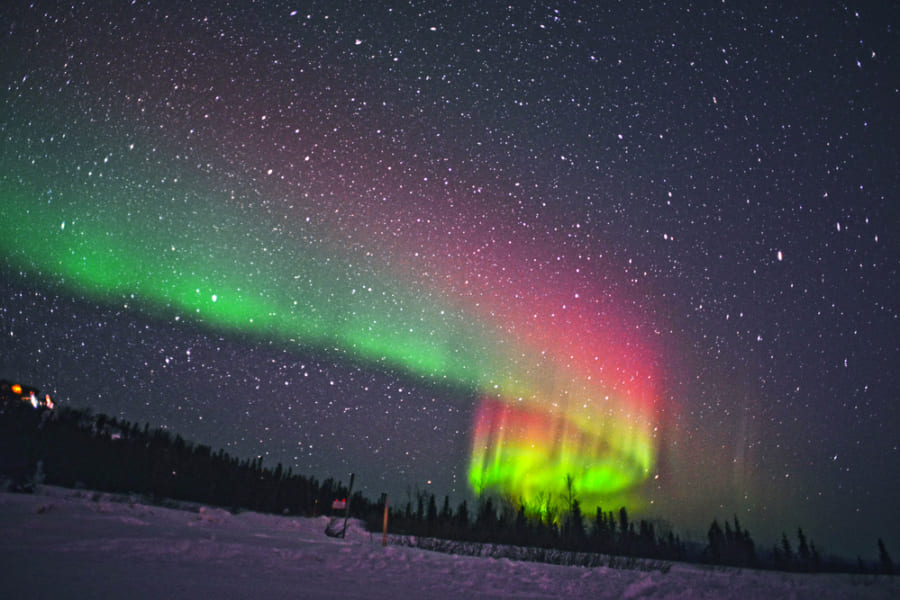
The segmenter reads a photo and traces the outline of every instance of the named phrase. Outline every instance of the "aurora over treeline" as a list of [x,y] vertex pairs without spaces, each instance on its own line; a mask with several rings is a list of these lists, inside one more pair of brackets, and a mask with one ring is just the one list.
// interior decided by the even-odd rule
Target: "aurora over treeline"
[[[129,196],[128,187],[105,181],[85,199],[77,197],[60,208],[54,204],[80,192],[60,185],[55,197],[39,204],[23,189],[8,186],[0,219],[18,225],[0,246],[21,267],[73,291],[109,303],[134,304],[161,318],[189,318],[211,328],[342,355],[348,360],[403,371],[471,390],[482,399],[475,417],[469,480],[476,492],[499,492],[536,506],[539,494],[562,494],[567,475],[573,478],[588,510],[609,501],[638,500],[631,493],[649,476],[654,465],[654,408],[659,392],[653,365],[662,359],[641,349],[639,327],[630,332],[612,292],[589,280],[581,270],[596,271],[592,265],[550,278],[534,275],[513,255],[480,258],[491,265],[446,266],[435,260],[421,260],[413,270],[392,270],[363,249],[377,245],[358,238],[358,251],[341,251],[336,244],[313,244],[309,217],[283,220],[279,230],[266,219],[251,218],[227,202],[214,204],[198,198],[168,204],[156,226],[142,214],[147,205]],[[466,279],[466,272],[483,273],[488,267],[508,273],[502,286]],[[260,242],[280,250],[264,258]],[[438,253],[420,244],[418,252],[432,257]],[[392,248],[394,254],[413,254],[415,250]],[[29,243],[35,236],[45,243]]]
[[878,534],[896,548],[891,508],[896,505],[898,348],[897,129],[896,7],[762,7],[594,3],[554,5],[414,2],[390,7],[344,2],[215,4],[162,1],[99,7],[89,3],[14,3],[3,8],[3,98],[0,102],[0,378],[34,386],[60,402],[177,433],[202,444],[319,478],[356,479],[360,491],[398,506],[428,495],[475,503],[491,496],[541,515],[558,513],[574,497],[587,515],[596,507],[662,521],[701,541],[712,519],[738,519],[761,543],[802,528],[823,552],[869,553]]

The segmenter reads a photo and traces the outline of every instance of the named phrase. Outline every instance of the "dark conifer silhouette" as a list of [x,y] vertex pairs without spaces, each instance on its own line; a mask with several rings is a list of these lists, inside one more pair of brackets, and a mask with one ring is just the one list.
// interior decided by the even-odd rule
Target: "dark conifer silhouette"
[[469,527],[469,518],[470,520],[467,501],[463,500],[458,506],[456,516],[457,528],[464,531],[467,531]]
[[791,545],[784,531],[782,535],[781,545],[782,557],[784,561],[784,568],[789,571],[793,566],[794,558]]
[[879,538],[878,540],[879,556],[880,570],[883,574],[892,575],[894,574],[894,564],[886,549],[883,539]]
[[812,569],[810,551],[806,537],[803,532],[802,528],[798,528],[797,567],[800,571],[808,571]]
[[450,502],[449,495],[445,495],[442,507],[439,518],[440,523],[445,527],[452,519],[453,514],[450,506]]
[[821,558],[816,548],[815,543],[811,542],[811,548],[812,571],[817,572],[822,569],[822,565]]
[[711,562],[716,563],[721,563],[726,543],[724,534],[717,520],[714,520],[711,525],[707,535],[709,543],[709,554]]
[[436,502],[434,494],[430,494],[428,504],[426,520],[427,520],[427,529],[432,534],[436,533],[438,517]]

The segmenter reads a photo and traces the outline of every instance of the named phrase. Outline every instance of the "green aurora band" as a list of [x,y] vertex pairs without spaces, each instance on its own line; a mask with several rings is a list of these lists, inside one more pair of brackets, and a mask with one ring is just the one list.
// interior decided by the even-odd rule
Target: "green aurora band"
[[[623,328],[601,323],[589,308],[570,307],[563,316],[550,305],[557,301],[554,282],[527,281],[532,292],[523,299],[520,285],[496,284],[461,292],[448,271],[426,284],[393,270],[377,258],[377,252],[341,248],[326,226],[312,217],[286,219],[233,200],[214,202],[185,191],[199,188],[169,181],[150,190],[110,177],[80,174],[91,182],[42,184],[36,172],[29,178],[5,176],[0,179],[0,214],[5,230],[0,246],[7,264],[69,291],[111,305],[130,305],[163,319],[185,317],[211,328],[336,354],[384,369],[395,369],[469,390],[481,397],[474,422],[469,480],[476,493],[498,493],[545,512],[548,498],[561,498],[570,476],[584,510],[616,504],[639,505],[639,489],[654,467],[656,381],[645,350],[620,334]],[[428,265],[434,273],[441,273],[441,265]]]

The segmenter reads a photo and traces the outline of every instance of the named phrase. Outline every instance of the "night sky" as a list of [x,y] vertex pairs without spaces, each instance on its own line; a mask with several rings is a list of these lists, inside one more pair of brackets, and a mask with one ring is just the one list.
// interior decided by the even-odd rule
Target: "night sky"
[[711,520],[737,515],[763,549],[801,525],[823,554],[875,556],[878,536],[896,553],[900,547],[900,499],[898,243],[898,16],[897,3],[746,9],[731,3],[486,3],[264,2],[197,3],[136,1],[128,4],[17,2],[2,9],[4,94],[0,122],[0,376],[39,387],[61,403],[167,429],[242,458],[259,456],[304,474],[356,481],[371,499],[383,492],[402,503],[419,489],[458,501],[484,491],[531,502],[562,494],[568,474],[586,511],[627,506],[632,515],[667,518],[680,533],[702,539]]

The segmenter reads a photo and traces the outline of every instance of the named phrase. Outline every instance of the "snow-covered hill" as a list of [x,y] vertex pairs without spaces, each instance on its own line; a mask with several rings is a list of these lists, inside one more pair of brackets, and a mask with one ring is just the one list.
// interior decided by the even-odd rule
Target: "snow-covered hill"
[[729,569],[711,569],[675,563],[668,572],[560,566],[503,559],[452,555],[393,545],[383,548],[380,537],[351,526],[345,540],[325,537],[326,518],[291,518],[245,512],[235,515],[223,510],[195,506],[175,509],[147,505],[122,496],[46,487],[34,495],[0,493],[0,588],[6,598],[171,598],[366,598],[741,598],[806,598],[900,598],[900,582],[897,577],[788,574]]

